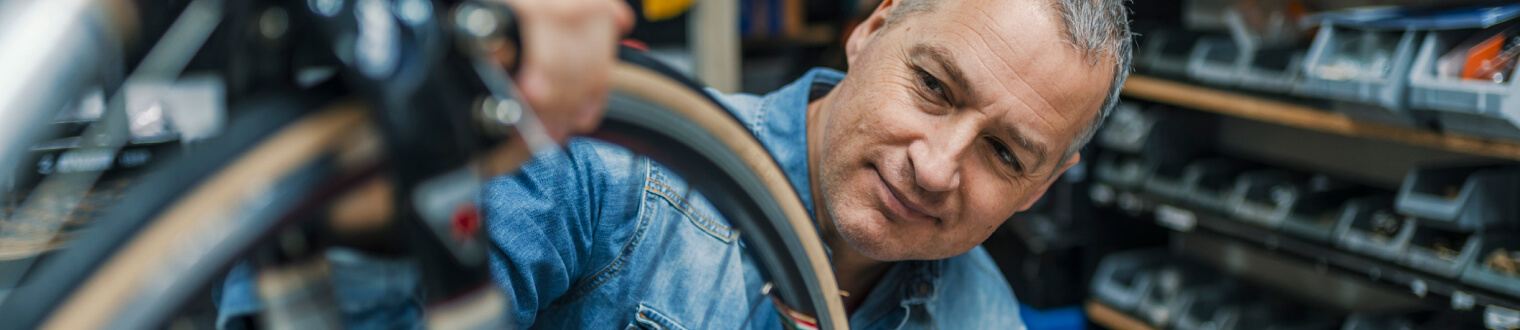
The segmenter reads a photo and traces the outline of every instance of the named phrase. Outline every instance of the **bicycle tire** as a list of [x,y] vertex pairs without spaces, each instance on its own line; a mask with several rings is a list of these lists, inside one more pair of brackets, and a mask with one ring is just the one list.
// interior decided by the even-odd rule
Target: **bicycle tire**
[[85,283],[101,273],[101,268],[119,254],[121,248],[141,238],[139,234],[158,220],[158,215],[179,203],[214,175],[231,166],[237,157],[267,142],[273,135],[310,116],[311,109],[330,103],[331,99],[308,93],[299,94],[275,93],[230,107],[236,111],[232,120],[240,125],[231,126],[219,136],[195,145],[196,152],[171,155],[169,160],[144,178],[143,183],[130,188],[108,212],[114,218],[87,229],[71,242],[72,246],[38,264],[27,276],[47,280],[33,280],[9,293],[0,304],[0,323],[21,328],[37,328],[71,298],[78,295],[77,290]]
[[729,113],[708,96],[656,70],[629,64],[619,64],[612,76],[612,97],[601,129],[590,136],[617,144],[672,168],[714,205],[732,225],[751,239],[745,241],[765,267],[781,297],[790,307],[817,317],[821,329],[847,329],[848,325],[833,272],[816,228],[793,187],[763,145]]

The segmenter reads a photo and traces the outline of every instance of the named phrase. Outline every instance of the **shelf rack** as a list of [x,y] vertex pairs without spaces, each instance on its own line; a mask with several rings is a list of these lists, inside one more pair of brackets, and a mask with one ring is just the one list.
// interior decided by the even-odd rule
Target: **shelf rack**
[[1268,123],[1361,138],[1380,140],[1445,150],[1453,152],[1520,161],[1520,141],[1483,138],[1455,133],[1430,131],[1416,128],[1395,126],[1355,120],[1332,111],[1230,91],[1143,75],[1130,75],[1122,91],[1123,96]]
[[1308,241],[1232,219],[1228,216],[1194,208],[1187,204],[1144,192],[1115,189],[1120,193],[1139,202],[1138,205],[1167,206],[1186,211],[1183,219],[1176,219],[1175,211],[1166,219],[1157,218],[1156,224],[1178,232],[1187,233],[1196,232],[1220,236],[1225,239],[1248,243],[1304,263],[1311,268],[1322,263],[1366,276],[1374,281],[1405,288],[1414,296],[1416,291],[1451,298],[1454,305],[1463,305],[1477,309],[1486,306],[1497,306],[1512,310],[1520,310],[1520,299],[1463,284],[1454,280],[1443,278],[1399,265]]

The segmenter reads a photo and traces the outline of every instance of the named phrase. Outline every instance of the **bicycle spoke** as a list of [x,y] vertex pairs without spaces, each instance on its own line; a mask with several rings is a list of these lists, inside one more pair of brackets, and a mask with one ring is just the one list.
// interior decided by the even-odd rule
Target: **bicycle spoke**
[[773,286],[772,282],[767,281],[761,288],[753,301],[748,305],[750,306],[746,317],[741,325],[742,326],[747,326],[751,324],[758,310],[761,305],[769,295]]

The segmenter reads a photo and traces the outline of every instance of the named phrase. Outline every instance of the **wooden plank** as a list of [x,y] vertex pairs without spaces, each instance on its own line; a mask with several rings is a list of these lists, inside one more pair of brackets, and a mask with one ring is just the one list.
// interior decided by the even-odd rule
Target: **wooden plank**
[[1089,318],[1098,324],[1106,328],[1116,330],[1153,330],[1155,329],[1146,324],[1112,308],[1101,302],[1089,299],[1085,305],[1085,310]]
[[1354,120],[1338,113],[1216,89],[1140,75],[1131,75],[1123,89],[1124,96],[1270,123],[1349,136],[1375,139],[1469,154],[1515,160],[1520,160],[1520,142],[1503,140],[1489,139],[1454,133],[1444,133]]

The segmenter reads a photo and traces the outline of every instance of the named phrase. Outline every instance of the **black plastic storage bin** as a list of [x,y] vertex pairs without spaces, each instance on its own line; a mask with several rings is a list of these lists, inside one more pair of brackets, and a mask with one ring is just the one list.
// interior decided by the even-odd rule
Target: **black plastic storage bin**
[[1179,312],[1171,328],[1181,330],[1206,330],[1227,329],[1226,325],[1233,326],[1241,313],[1242,306],[1251,304],[1258,299],[1254,294],[1237,289],[1228,289],[1224,290],[1201,290],[1193,294],[1190,301],[1179,307]]
[[1116,107],[1095,139],[1098,145],[1104,148],[1129,153],[1140,153],[1156,121],[1154,117],[1149,111],[1142,109],[1140,103],[1128,102],[1121,102]]
[[1286,219],[1281,223],[1281,230],[1287,234],[1317,243],[1328,244],[1334,242],[1337,226],[1344,218],[1346,214],[1345,209],[1347,202],[1353,198],[1365,193],[1364,189],[1350,188],[1311,192],[1303,195],[1291,208]]
[[1484,234],[1477,250],[1476,259],[1467,266],[1460,276],[1460,281],[1477,287],[1485,288],[1513,296],[1520,296],[1520,258],[1520,237],[1520,233],[1510,232]]
[[1198,33],[1181,29],[1168,29],[1154,29],[1150,35],[1144,37],[1144,44],[1139,47],[1135,61],[1137,69],[1143,69],[1146,73],[1177,77],[1181,77],[1187,75],[1188,58],[1197,41],[1202,35]]
[[1399,263],[1409,267],[1448,278],[1457,278],[1476,257],[1483,237],[1471,232],[1455,231],[1438,227],[1423,225],[1428,222],[1420,222],[1413,234],[1403,256],[1399,259]]
[[1303,63],[1307,50],[1286,48],[1261,49],[1251,59],[1240,82],[1240,87],[1244,89],[1281,94],[1292,93],[1302,72]]
[[1258,167],[1253,164],[1238,160],[1225,158],[1217,158],[1194,162],[1184,169],[1184,194],[1186,200],[1198,208],[1214,212],[1225,213],[1229,211],[1229,201],[1237,179],[1240,175]]
[[1295,92],[1305,96],[1375,105],[1378,107],[1345,107],[1340,110],[1351,117],[1366,120],[1409,125],[1418,123],[1414,116],[1407,111],[1406,92],[1408,85],[1408,73],[1413,61],[1417,42],[1422,33],[1418,31],[1380,31],[1355,29],[1339,26],[1327,22],[1320,25],[1317,36],[1306,57],[1303,76]]
[[1182,311],[1182,305],[1200,292],[1206,290],[1215,291],[1228,289],[1226,277],[1213,270],[1184,262],[1179,262],[1160,267],[1153,275],[1153,286],[1140,300],[1135,312],[1142,319],[1158,327],[1169,327]]
[[1245,173],[1238,178],[1230,198],[1229,207],[1233,219],[1276,230],[1307,187],[1308,177],[1299,173],[1276,169],[1270,169]]
[[[1428,110],[1445,130],[1487,136],[1520,139],[1520,86],[1509,82],[1480,81],[1449,77],[1439,77],[1436,72],[1437,62],[1441,56],[1475,33],[1477,29],[1432,31],[1423,38],[1410,73],[1409,104],[1411,109]],[[1514,75],[1520,72],[1520,65],[1508,72],[1510,80],[1514,80]]]
[[1238,46],[1235,41],[1230,38],[1218,36],[1207,36],[1199,38],[1188,57],[1187,77],[1207,84],[1224,87],[1234,87],[1239,85],[1254,54]]
[[1415,231],[1416,223],[1414,219],[1397,214],[1393,207],[1393,197],[1389,195],[1378,195],[1353,199],[1346,204],[1342,218],[1335,231],[1338,238],[1336,245],[1340,249],[1388,261],[1396,261],[1403,253]]
[[1154,286],[1154,271],[1165,264],[1170,257],[1165,250],[1151,249],[1120,252],[1108,255],[1100,261],[1094,273],[1090,290],[1092,296],[1121,311],[1133,311],[1141,299]]
[[1186,186],[1184,179],[1187,166],[1180,162],[1162,162],[1154,165],[1152,175],[1147,178],[1143,185],[1143,191],[1172,200],[1183,200]]
[[1462,166],[1458,167],[1430,167],[1413,170],[1406,177],[1401,187],[1396,205],[1399,212],[1419,217],[1432,225],[1450,230],[1473,231],[1488,228],[1514,228],[1520,217],[1520,167],[1508,166]]
[[1150,165],[1138,156],[1109,152],[1101,154],[1094,167],[1096,177],[1099,183],[1107,184],[1120,189],[1134,189],[1140,186],[1153,170]]

